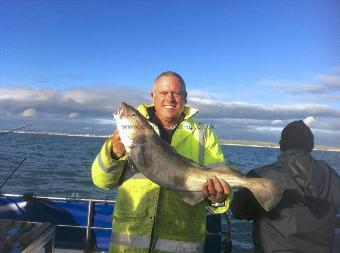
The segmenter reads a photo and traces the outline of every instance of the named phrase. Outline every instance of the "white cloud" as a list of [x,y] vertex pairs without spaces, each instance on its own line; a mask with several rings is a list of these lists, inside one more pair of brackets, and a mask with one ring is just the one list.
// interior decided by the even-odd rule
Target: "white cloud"
[[[5,92],[0,94],[0,100],[2,104],[3,114],[19,114],[28,108],[33,108],[39,112],[39,115],[63,115],[70,118],[77,118],[80,114],[84,118],[111,118],[112,112],[116,111],[116,106],[123,101],[135,106],[141,103],[147,103],[151,101],[147,97],[147,91],[130,88],[102,86],[103,87],[79,88],[66,90],[39,89],[35,88],[19,87],[4,87]],[[281,124],[276,120],[303,119],[311,115],[321,118],[326,117],[340,117],[340,110],[325,104],[310,103],[306,103],[282,105],[268,105],[256,103],[251,103],[239,101],[223,101],[216,99],[212,93],[208,95],[204,99],[204,93],[196,89],[195,93],[197,97],[188,98],[189,105],[200,108],[200,118],[229,119],[270,120],[269,124]]]
[[321,84],[330,87],[336,87],[340,88],[340,76],[328,75],[319,75],[318,78]]
[[69,113],[68,117],[71,118],[78,118],[79,116],[80,115],[76,112],[73,112]]
[[0,96],[0,100],[9,100],[19,102],[40,101],[46,101],[51,99],[55,96],[57,95],[57,91],[53,89],[46,89],[32,88],[15,86],[11,86],[9,87],[2,87],[1,90]]
[[308,126],[311,126],[313,122],[317,121],[316,120],[314,116],[310,116],[306,117],[304,120],[303,118],[304,123]]
[[255,104],[243,102],[227,102],[215,100],[202,99],[200,100],[194,100],[188,99],[193,107],[200,108],[200,116],[206,118],[232,118],[255,119],[280,120],[289,119],[302,119],[308,116],[312,115],[320,117],[340,117],[340,111],[332,107],[322,104],[317,104],[305,103],[285,105],[271,105]]
[[314,94],[315,93],[323,93],[326,91],[327,87],[325,87],[325,85],[317,83],[300,83],[284,80],[276,80],[262,79],[259,83],[262,85],[276,89],[280,90],[285,93],[291,94],[292,95],[296,95],[304,93],[310,93]]
[[[148,91],[129,87],[105,86],[98,87],[76,88],[64,90],[10,86],[12,87],[4,87],[6,93],[0,92],[1,114],[7,117],[23,116],[27,117],[40,116],[29,119],[44,121],[50,119],[49,127],[56,129],[59,123],[61,129],[91,129],[92,133],[104,129],[101,133],[108,134],[113,130],[114,126],[112,115],[119,103],[123,101],[135,106],[141,103],[150,103]],[[340,126],[340,110],[335,106],[315,102],[305,103],[296,103],[274,104],[252,103],[244,101],[230,101],[220,100],[218,94],[207,93],[196,89],[188,99],[189,105],[198,108],[200,112],[197,116],[201,121],[214,124],[222,137],[235,136],[232,138],[265,138],[271,133],[279,133],[285,125],[294,120],[304,119],[307,124],[311,124],[317,131],[329,134],[336,134]]]
[[283,125],[283,121],[281,120],[273,120],[272,122],[271,120],[271,125],[275,126],[279,126]]
[[128,102],[134,106],[141,103],[151,102],[147,97],[147,92],[139,89],[119,87],[115,86],[99,86],[87,88],[77,88],[66,90],[62,90],[39,88],[12,86],[7,87],[3,87],[0,96],[0,100],[2,104],[2,109],[4,114],[19,114],[24,110],[28,108],[36,108],[41,116],[46,115],[62,115],[69,118],[69,112],[76,112],[84,117],[101,117],[105,115],[111,115],[112,112],[116,110],[116,106],[121,102]]
[[34,108],[30,108],[25,110],[20,114],[24,117],[32,117],[36,115],[37,113],[37,112]]
[[321,74],[311,78],[314,80],[310,82],[298,82],[286,80],[274,80],[263,78],[259,83],[262,85],[276,89],[280,90],[285,93],[293,95],[299,95],[308,93],[318,95],[321,93],[328,93],[335,89],[340,89],[340,75],[335,75]]
[[330,95],[324,96],[324,100],[328,102],[334,101],[335,102],[339,102],[340,100],[340,93],[339,95],[333,94],[334,95]]
[[208,92],[203,90],[193,89],[187,91],[188,95],[188,98],[193,99],[211,99],[225,95],[226,94],[214,93]]

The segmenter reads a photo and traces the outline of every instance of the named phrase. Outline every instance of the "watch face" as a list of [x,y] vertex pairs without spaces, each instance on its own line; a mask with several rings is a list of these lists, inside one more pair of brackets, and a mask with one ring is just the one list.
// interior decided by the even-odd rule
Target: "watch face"
[[225,205],[225,202],[220,202],[222,203],[212,203],[211,205],[214,207],[221,207]]

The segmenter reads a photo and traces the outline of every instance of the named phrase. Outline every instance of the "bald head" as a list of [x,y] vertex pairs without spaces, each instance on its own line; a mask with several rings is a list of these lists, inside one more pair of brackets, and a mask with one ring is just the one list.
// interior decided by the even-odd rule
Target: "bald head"
[[159,82],[158,81],[163,77],[172,77],[177,79],[181,84],[181,88],[182,92],[186,94],[186,87],[184,79],[177,73],[173,71],[166,71],[157,76],[157,77],[154,82],[153,91],[154,93],[157,87]]

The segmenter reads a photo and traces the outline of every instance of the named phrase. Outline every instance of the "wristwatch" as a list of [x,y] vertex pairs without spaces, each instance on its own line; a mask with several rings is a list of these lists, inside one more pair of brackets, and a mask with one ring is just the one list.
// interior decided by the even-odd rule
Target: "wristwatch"
[[209,201],[209,205],[211,205],[211,206],[216,208],[217,207],[221,207],[225,206],[225,201],[221,202],[211,203],[213,202]]

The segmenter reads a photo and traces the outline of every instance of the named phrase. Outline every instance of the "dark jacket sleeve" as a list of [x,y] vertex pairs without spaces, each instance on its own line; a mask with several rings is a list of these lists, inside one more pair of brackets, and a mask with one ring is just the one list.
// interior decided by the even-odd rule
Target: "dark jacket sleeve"
[[333,169],[329,167],[331,171],[330,181],[331,187],[331,194],[330,192],[331,201],[333,204],[336,210],[339,211],[340,205],[340,177]]
[[[231,206],[230,206],[233,217],[237,219],[244,219],[251,220],[259,213],[264,211],[264,210],[257,201],[251,191],[246,188],[243,188],[234,193],[231,204]],[[250,171],[247,176],[250,177],[256,177],[256,175],[251,171]]]

